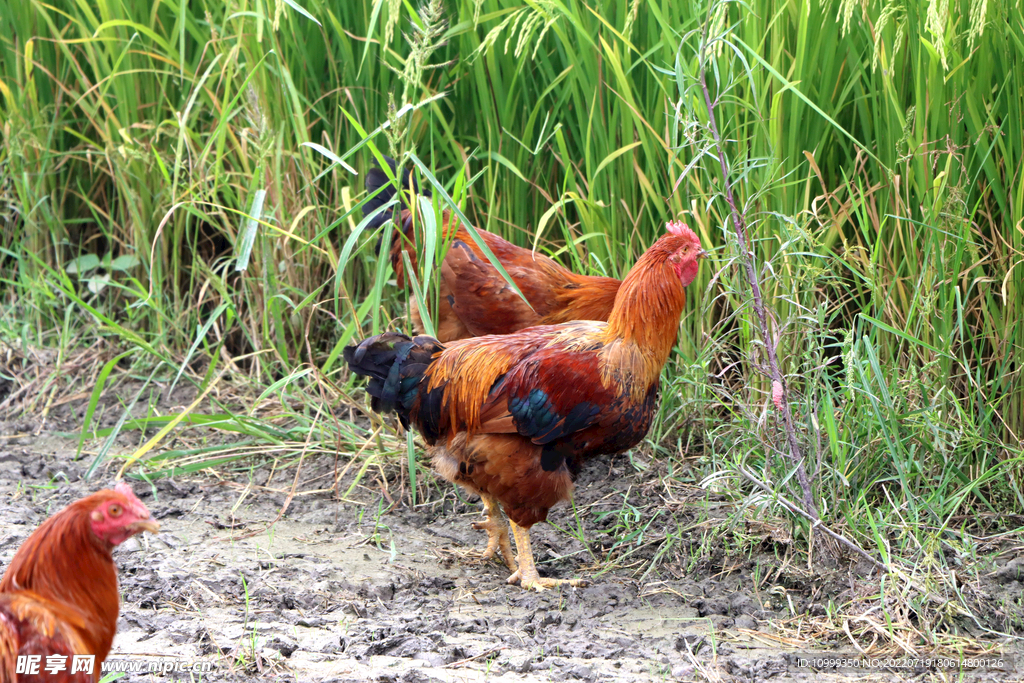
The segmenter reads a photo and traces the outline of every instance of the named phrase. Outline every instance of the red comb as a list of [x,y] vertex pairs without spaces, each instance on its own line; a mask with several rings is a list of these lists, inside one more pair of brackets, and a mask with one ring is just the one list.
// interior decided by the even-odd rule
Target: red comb
[[129,500],[135,499],[136,497],[130,485],[126,482],[122,480],[116,484],[114,488],[115,492],[125,497]]
[[666,230],[670,233],[682,237],[688,238],[699,245],[699,240],[694,232],[682,221],[670,221],[666,223]]
[[688,230],[688,226],[684,222],[680,221],[670,221],[666,223],[666,228],[668,232],[681,236],[683,236],[683,231],[684,229]]
[[131,487],[127,482],[122,480],[115,485],[114,492],[124,497],[131,509],[137,514],[144,517],[148,517],[149,513],[148,509],[134,493]]

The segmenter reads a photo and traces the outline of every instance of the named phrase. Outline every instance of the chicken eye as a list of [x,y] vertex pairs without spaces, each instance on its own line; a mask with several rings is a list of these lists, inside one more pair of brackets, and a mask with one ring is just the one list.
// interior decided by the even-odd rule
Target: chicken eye
[[108,508],[108,512],[111,517],[117,517],[121,515],[123,511],[123,507],[118,504],[113,504]]

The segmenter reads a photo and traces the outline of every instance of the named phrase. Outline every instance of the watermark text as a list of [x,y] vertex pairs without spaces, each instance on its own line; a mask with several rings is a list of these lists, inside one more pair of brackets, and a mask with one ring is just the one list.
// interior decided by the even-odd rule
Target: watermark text
[[[116,672],[121,673],[208,673],[212,671],[213,663],[209,661],[199,661],[170,658],[145,659],[141,658],[114,658],[105,660],[99,668],[102,673]],[[96,655],[75,655],[71,656],[55,654],[53,655],[18,655],[16,662],[16,674],[33,675],[40,676],[45,675],[56,676],[66,672],[72,674],[78,673],[93,674],[96,670]]]
[[943,670],[953,670],[960,671],[983,670],[1016,671],[1014,657],[991,655],[968,657],[946,656],[911,656],[875,657],[856,655],[795,654],[790,661],[798,668],[809,668],[817,670],[837,670],[841,671],[874,670],[928,671]]

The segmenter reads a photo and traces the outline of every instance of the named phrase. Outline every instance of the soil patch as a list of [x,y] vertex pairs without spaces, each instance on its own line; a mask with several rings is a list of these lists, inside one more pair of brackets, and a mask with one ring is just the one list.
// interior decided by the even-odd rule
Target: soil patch
[[[764,542],[739,557],[702,543],[720,505],[703,490],[667,492],[623,456],[592,462],[579,482],[576,506],[552,511],[551,523],[534,526],[534,545],[542,575],[588,577],[590,586],[536,594],[506,585],[504,565],[476,561],[472,555],[484,545],[485,535],[471,528],[481,509],[443,484],[427,487],[428,500],[410,508],[388,470],[366,477],[351,501],[338,501],[330,490],[295,496],[274,526],[293,483],[294,467],[277,471],[265,464],[221,474],[133,484],[164,528],[160,536],[133,539],[115,551],[124,599],[112,659],[209,661],[206,673],[130,674],[126,680],[247,681],[251,680],[428,682],[433,681],[622,681],[721,680],[728,681],[949,680],[934,667],[822,673],[801,665],[800,656],[812,653],[857,655],[848,641],[798,626],[879,582],[854,566],[810,571],[785,559],[787,546],[770,520],[749,524],[741,533]],[[75,441],[45,432],[35,435],[37,424],[27,419],[0,423],[0,566],[5,566],[19,545],[46,517],[73,500],[111,483],[113,466],[83,481],[90,457],[74,460]],[[1019,552],[1004,552],[981,591],[992,607],[992,624],[965,624],[964,630],[1005,627],[1020,613],[1024,561]],[[317,491],[313,481],[331,481],[335,460],[319,456],[305,461],[297,491]],[[1010,664],[972,673],[969,680],[1020,681],[1012,661],[1020,646],[994,638]],[[75,430],[81,417],[71,411],[48,416],[47,430]],[[616,563],[601,566],[625,525],[643,531],[615,550]],[[665,547],[666,534],[681,541]]]

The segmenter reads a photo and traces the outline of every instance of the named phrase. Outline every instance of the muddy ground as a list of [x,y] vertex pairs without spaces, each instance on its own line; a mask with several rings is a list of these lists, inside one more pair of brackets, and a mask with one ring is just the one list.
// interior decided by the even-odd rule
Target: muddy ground
[[[111,659],[210,661],[211,671],[201,674],[128,674],[129,681],[370,681],[416,683],[439,681],[724,681],[957,680],[934,668],[821,673],[798,664],[800,653],[856,654],[847,637],[813,627],[830,597],[836,605],[877,588],[878,576],[849,562],[811,571],[790,557],[784,529],[753,524],[742,530],[754,545],[733,554],[701,541],[718,503],[703,490],[665,492],[650,473],[641,473],[626,456],[596,460],[586,471],[577,488],[577,516],[566,506],[552,512],[550,523],[534,526],[534,545],[542,575],[590,578],[590,586],[535,594],[505,584],[507,569],[495,562],[480,564],[473,556],[486,537],[469,526],[481,515],[477,504],[459,499],[447,484],[427,487],[427,500],[412,508],[401,497],[396,471],[370,471],[347,503],[328,490],[297,496],[270,531],[295,480],[295,467],[275,471],[267,464],[204,476],[133,484],[163,526],[161,535],[131,540],[115,552],[122,588],[121,620]],[[46,419],[19,418],[0,422],[0,568],[39,522],[71,501],[112,482],[113,465],[86,481],[81,479],[91,458],[73,459],[77,442],[54,434],[80,428],[82,405],[69,404]],[[1018,642],[983,630],[1007,630],[1006,604],[1020,602],[1020,552],[1002,552],[986,586],[994,621],[964,626],[1011,658],[1021,652]],[[623,559],[605,573],[599,563],[622,521],[641,527],[645,519],[624,520],[625,499],[643,516],[657,515],[642,538],[616,553]],[[335,459],[321,454],[304,461],[297,492],[315,491],[334,478]],[[1024,662],[973,673],[966,680],[1024,681]],[[666,532],[683,538],[647,572]],[[570,534],[579,516],[589,548]],[[119,445],[127,453],[140,443],[137,431]]]

